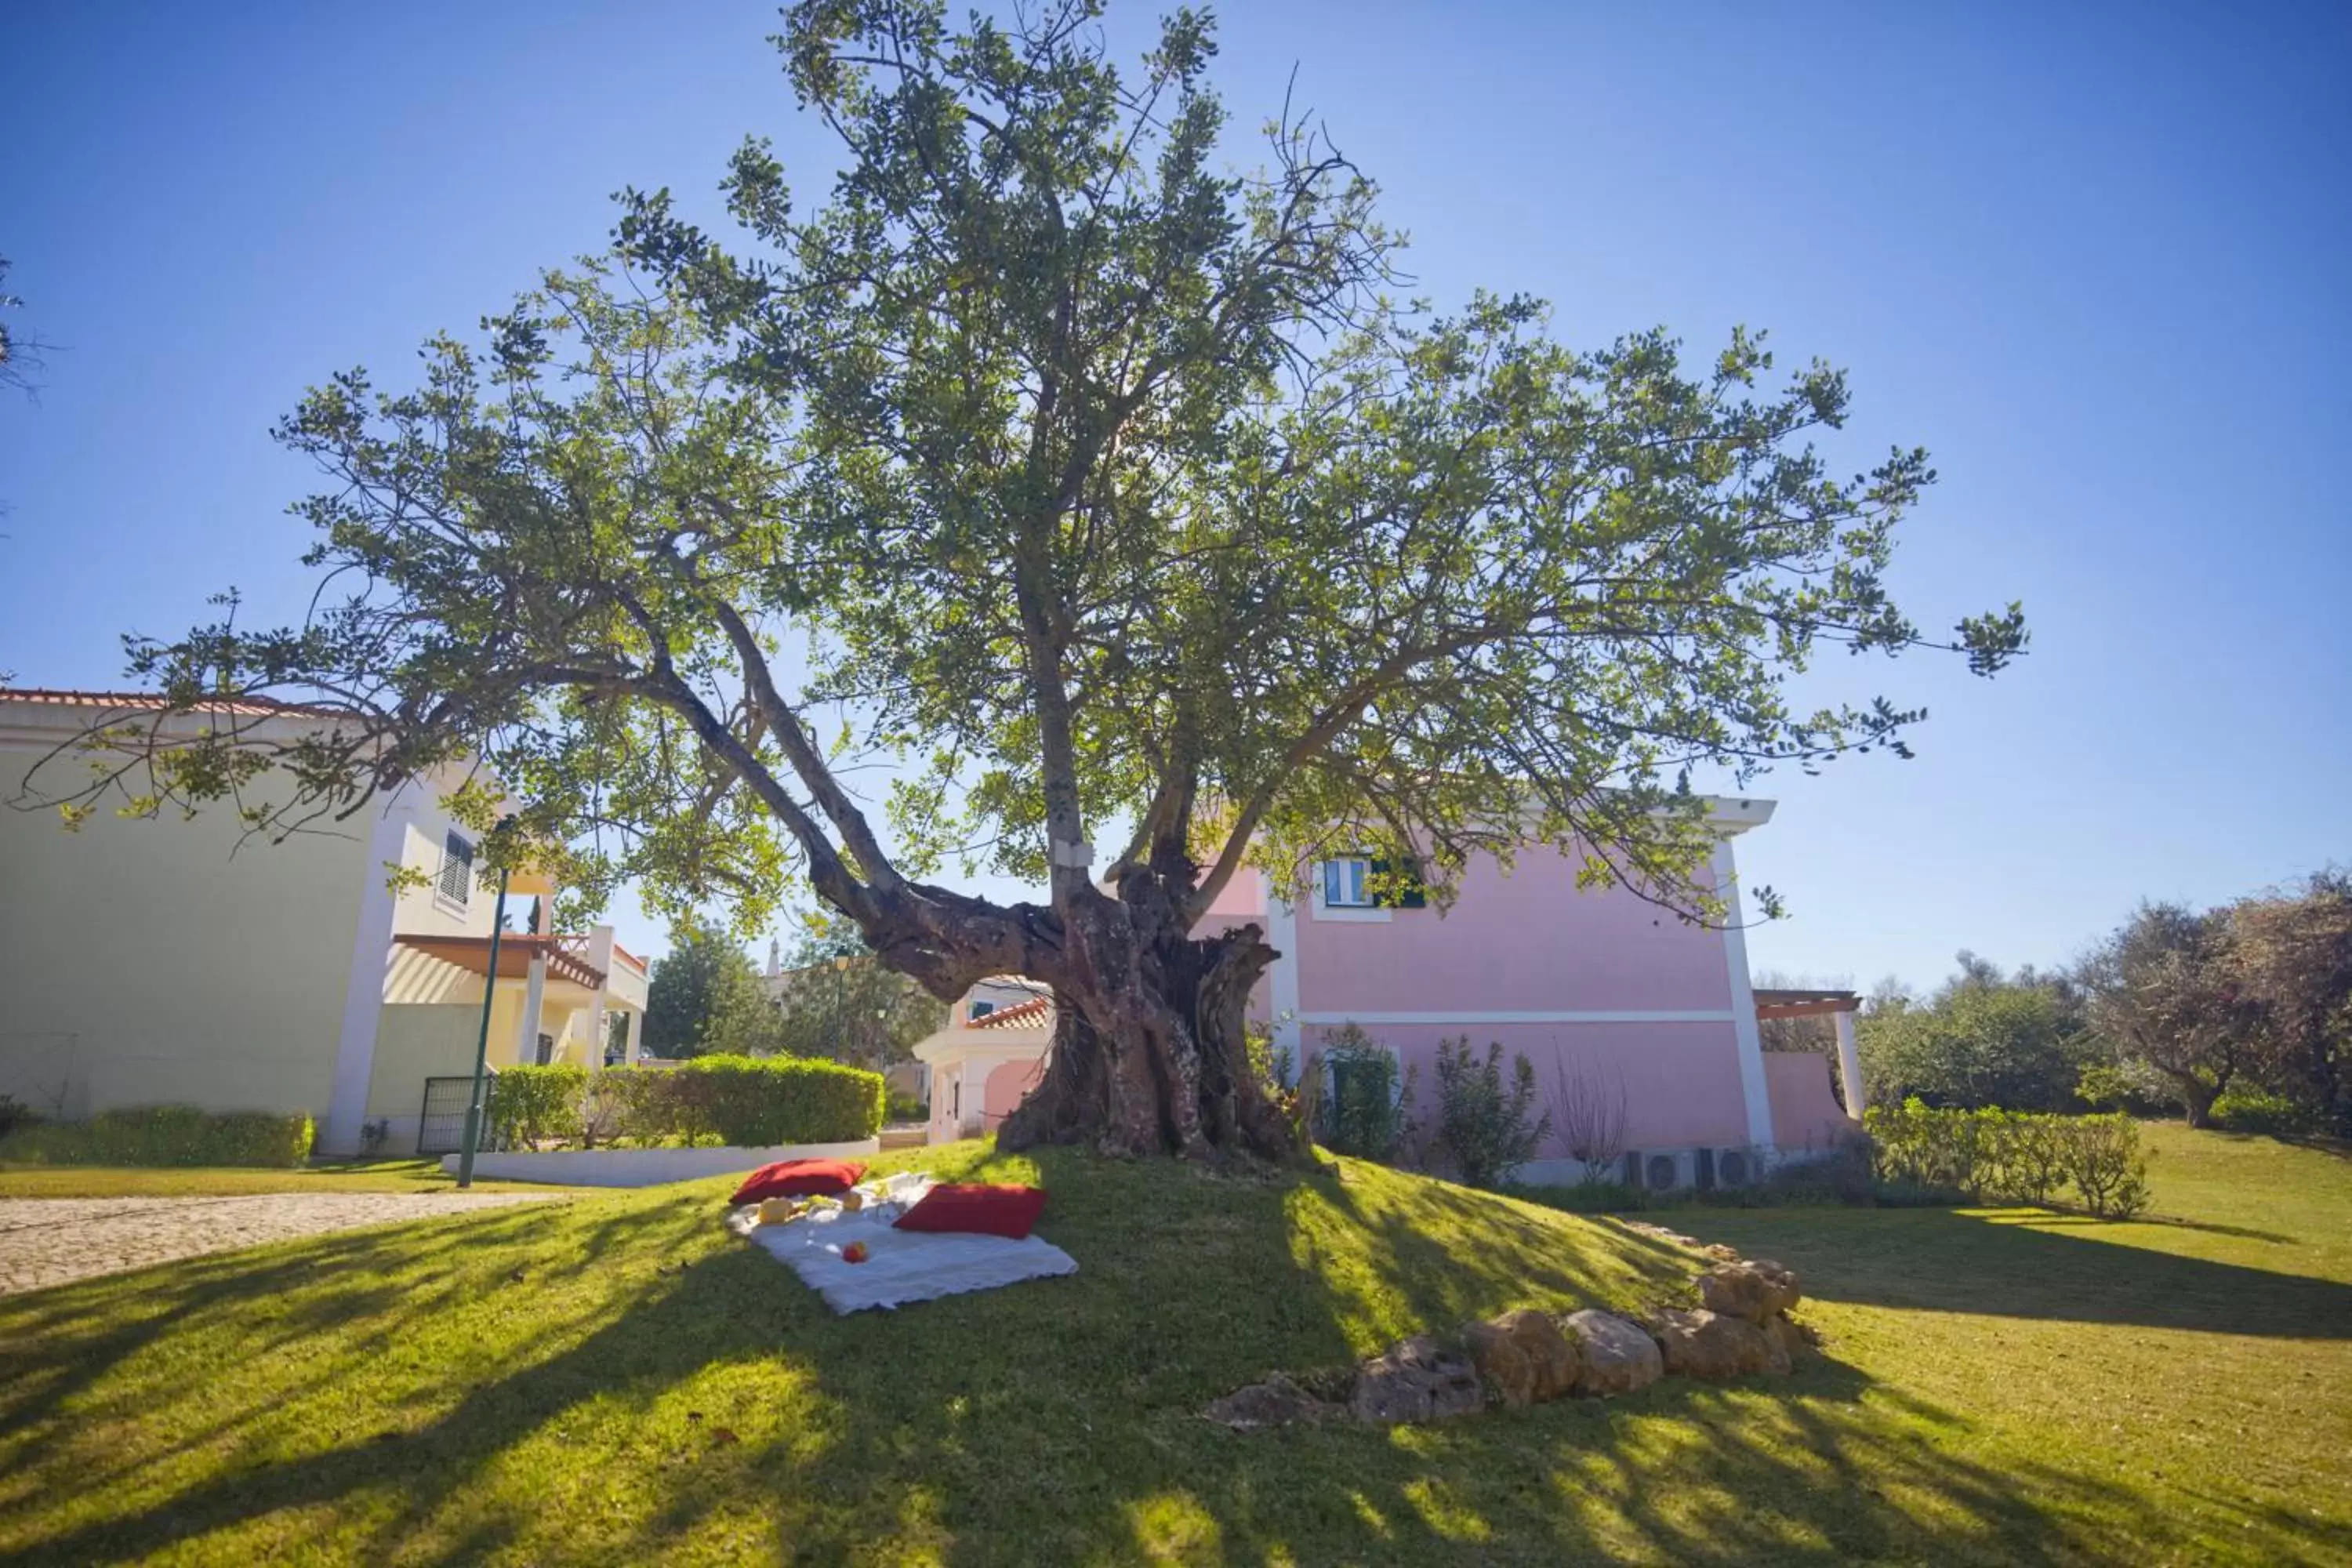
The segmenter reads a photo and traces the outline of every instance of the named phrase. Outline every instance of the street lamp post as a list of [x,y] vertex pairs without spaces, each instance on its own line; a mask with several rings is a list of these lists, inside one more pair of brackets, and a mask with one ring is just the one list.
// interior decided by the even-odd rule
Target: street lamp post
[[506,918],[509,869],[501,864],[473,1073],[457,1184],[459,1190],[469,1188],[486,1110],[487,1047],[498,973],[501,938]]

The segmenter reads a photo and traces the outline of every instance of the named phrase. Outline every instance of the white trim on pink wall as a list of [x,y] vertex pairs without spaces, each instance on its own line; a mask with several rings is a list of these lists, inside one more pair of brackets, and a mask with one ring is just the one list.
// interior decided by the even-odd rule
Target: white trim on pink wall
[[1720,839],[1712,856],[1712,867],[1726,906],[1727,927],[1723,932],[1732,1005],[1731,1016],[1737,1037],[1737,1051],[1750,1145],[1768,1164],[1776,1157],[1769,1095],[1744,938],[1742,905],[1731,842],[1727,837]]
[[1270,874],[1262,871],[1258,873],[1268,920],[1267,942],[1279,954],[1267,972],[1272,1038],[1277,1051],[1288,1051],[1294,1084],[1303,1066],[1301,1059],[1298,928],[1295,906],[1278,895]]

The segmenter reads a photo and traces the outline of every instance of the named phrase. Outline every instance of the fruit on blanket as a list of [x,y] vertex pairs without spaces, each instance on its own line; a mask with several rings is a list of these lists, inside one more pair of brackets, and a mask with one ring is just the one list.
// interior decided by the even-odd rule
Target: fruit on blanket
[[865,1262],[869,1256],[866,1245],[861,1241],[853,1241],[843,1249],[842,1256],[845,1262],[854,1264]]

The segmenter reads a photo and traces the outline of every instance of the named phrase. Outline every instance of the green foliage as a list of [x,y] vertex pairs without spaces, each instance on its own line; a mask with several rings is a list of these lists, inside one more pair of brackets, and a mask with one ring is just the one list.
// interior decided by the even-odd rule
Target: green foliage
[[923,1121],[929,1117],[929,1102],[912,1094],[887,1088],[886,1083],[885,1121],[889,1122]]
[[732,1033],[739,1044],[763,1010],[771,1012],[757,970],[740,946],[727,932],[706,924],[689,923],[672,931],[670,952],[652,962],[641,1049],[662,1058],[684,1058],[723,1047],[722,1037]]
[[1934,1109],[1915,1097],[1898,1105],[1874,1106],[1864,1117],[1882,1181],[1923,1194],[1940,1193],[2044,1205],[2071,1185],[2084,1205],[2103,1217],[2127,1217],[2146,1205],[2147,1191],[2137,1122],[2124,1115],[2069,1116],[1985,1110]]
[[581,1132],[582,1105],[591,1074],[579,1064],[557,1063],[543,1065],[522,1065],[502,1068],[491,1081],[488,1100],[488,1131],[497,1147],[526,1148],[546,1142],[577,1140]]
[[1319,1110],[1315,1140],[1336,1153],[1385,1163],[1397,1161],[1412,1131],[1417,1073],[1401,1072],[1397,1058],[1351,1022],[1328,1033],[1313,1060],[1322,1081],[1313,1100]]
[[2093,1047],[2075,1012],[2048,983],[1965,976],[1927,1004],[1870,1010],[1859,1021],[1857,1045],[1873,1097],[1895,1100],[1917,1096],[1931,1104],[1968,1108],[1999,1106],[2053,1111],[2068,1109]]
[[141,1166],[254,1166],[289,1168],[300,1165],[309,1158],[316,1130],[308,1115],[263,1112],[209,1112],[184,1105],[107,1110],[82,1121],[24,1125],[0,1141],[0,1160],[34,1163]]
[[715,1033],[721,1048],[738,1053],[821,1057],[875,1070],[912,1059],[912,1046],[942,1026],[942,1005],[907,978],[885,967],[852,928],[837,927],[805,939],[788,961],[781,990],[757,1030],[734,1033],[724,1020]]
[[2321,1131],[2321,1119],[2310,1107],[2290,1097],[2253,1089],[2235,1089],[2217,1098],[2210,1108],[2212,1122],[2231,1131],[2278,1136],[2304,1136]]
[[2149,1200],[2146,1156],[2142,1150],[2137,1123],[2129,1117],[2116,1114],[2066,1119],[2066,1135],[2063,1142],[2063,1159],[2066,1174],[2087,1208],[2103,1218],[2128,1218],[2145,1210]]
[[1462,1180],[1475,1186],[1493,1188],[1533,1157],[1552,1131],[1549,1113],[1536,1114],[1538,1087],[1534,1067],[1523,1054],[1516,1055],[1507,1087],[1502,1066],[1503,1046],[1493,1041],[1482,1060],[1473,1054],[1467,1035],[1457,1041],[1440,1041],[1435,1069],[1438,1097],[1437,1135]]
[[28,1127],[41,1120],[32,1109],[12,1096],[0,1093],[0,1137],[4,1137],[21,1127]]
[[619,1135],[638,1142],[712,1142],[730,1146],[760,1147],[795,1143],[849,1142],[873,1137],[882,1124],[885,1091],[881,1075],[824,1059],[700,1056],[671,1068],[620,1068],[600,1075],[614,1083],[620,1104]]

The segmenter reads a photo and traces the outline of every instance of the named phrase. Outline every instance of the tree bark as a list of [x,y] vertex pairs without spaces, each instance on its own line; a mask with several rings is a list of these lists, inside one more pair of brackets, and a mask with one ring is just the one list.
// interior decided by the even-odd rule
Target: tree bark
[[1255,982],[1276,955],[1255,924],[1205,938],[1192,938],[1170,918],[1173,911],[1096,897],[1066,916],[1063,948],[1053,962],[1032,970],[1053,986],[1057,1023],[1044,1080],[998,1129],[999,1147],[1016,1150],[1042,1143],[1084,1144],[1119,1158],[1171,1153],[1199,1162],[1286,1161],[1295,1147],[1288,1121],[1272,1100],[1247,1059],[1244,1009]]

